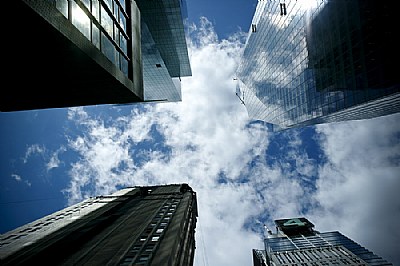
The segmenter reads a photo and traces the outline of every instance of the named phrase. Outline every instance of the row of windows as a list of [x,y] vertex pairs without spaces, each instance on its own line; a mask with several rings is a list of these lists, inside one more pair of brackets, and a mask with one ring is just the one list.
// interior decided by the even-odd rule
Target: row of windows
[[367,265],[362,260],[341,246],[337,246],[333,247],[318,248],[314,248],[298,250],[288,251],[290,252],[274,252],[271,257],[275,260],[281,265],[296,265],[299,263],[316,262],[316,265]]
[[[339,15],[333,12],[341,12],[338,8],[329,13],[326,12],[324,1],[308,1],[314,3],[314,9],[310,12],[306,11],[301,1],[291,1],[286,3],[288,16],[276,15],[280,6],[273,2],[258,3],[263,6],[263,10],[258,10],[253,23],[257,28],[256,32],[250,33],[241,64],[238,70],[238,76],[246,86],[243,90],[253,90],[244,101],[246,105],[254,104],[258,101],[250,97],[257,97],[264,105],[252,106],[252,111],[264,117],[265,121],[287,126],[334,113],[349,107],[393,93],[396,88],[385,87],[387,82],[381,68],[373,61],[378,59],[378,55],[359,47],[367,42],[361,39],[356,23],[357,14],[350,16],[354,10],[353,6],[348,7],[347,13]],[[332,21],[331,17],[349,16],[347,19]],[[364,56],[368,56],[369,60],[363,60]]]
[[131,60],[128,55],[128,44],[129,36],[127,32],[127,24],[129,18],[125,10],[125,0],[73,0],[69,1],[61,0],[54,0],[57,8],[66,17],[67,17],[76,28],[99,49],[126,75],[128,75],[128,62]]
[[163,236],[165,231],[173,216],[177,209],[180,199],[171,199],[167,200],[153,218],[150,223],[140,236],[131,247],[122,259],[119,265],[131,265],[135,263],[134,265],[138,265],[147,264],[151,259],[151,258]]
[[297,249],[311,246],[314,247],[328,247],[341,244],[348,243],[354,243],[353,241],[344,236],[337,232],[330,232],[324,233],[318,235],[293,237],[292,238],[286,237],[270,238],[266,240],[268,245],[272,251],[276,252],[281,251],[286,251],[292,249]]
[[28,236],[32,233],[36,232],[43,229],[45,230],[54,223],[59,222],[66,218],[74,218],[74,215],[80,215],[81,211],[85,211],[85,207],[86,208],[92,205],[97,202],[97,200],[91,201],[86,201],[80,204],[78,204],[69,208],[64,212],[60,213],[56,215],[52,215],[45,219],[43,219],[36,223],[30,226],[23,227],[20,231],[10,234],[5,235],[0,241],[0,247],[7,245],[18,239]]

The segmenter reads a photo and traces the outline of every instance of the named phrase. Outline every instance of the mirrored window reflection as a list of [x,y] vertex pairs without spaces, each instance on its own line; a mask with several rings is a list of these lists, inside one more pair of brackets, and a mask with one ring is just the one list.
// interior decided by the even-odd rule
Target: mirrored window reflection
[[90,0],[81,0],[81,1],[90,11]]
[[125,54],[127,54],[127,39],[125,37],[121,32],[120,35],[120,47]]
[[72,24],[90,40],[90,20],[89,18],[81,8],[73,1],[71,2],[72,8]]
[[113,39],[114,39],[116,44],[119,44],[119,38],[120,36],[118,27],[115,27],[114,32],[115,33]]
[[124,14],[121,10],[119,13],[119,20],[120,24],[124,31],[126,31],[126,19]]
[[114,46],[110,40],[102,33],[101,36],[101,49],[102,51],[106,56],[109,59],[115,64],[116,64],[116,57],[115,55],[116,51]]
[[108,14],[106,10],[102,5],[101,8],[101,24],[106,31],[109,35],[109,36],[113,36],[113,22],[111,18]]
[[[104,55],[114,63],[123,73],[128,74],[128,65],[129,61],[128,54],[128,34],[126,33],[127,23],[129,23],[129,16],[124,12],[125,8],[125,0],[106,0],[102,1],[96,0],[72,0],[68,1],[64,0],[52,0],[55,4],[56,8],[89,40],[93,43],[93,45],[102,51]],[[88,9],[84,11],[80,6],[84,5]],[[88,17],[91,13],[94,17]]]
[[100,21],[100,4],[98,0],[92,0],[92,7],[91,11],[92,15],[96,18],[97,21]]
[[121,71],[126,75],[128,75],[128,62],[121,54]]
[[125,0],[119,0],[121,6],[125,9]]
[[92,26],[92,42],[99,50],[100,48],[100,31],[97,26],[93,23]]
[[57,0],[55,1],[56,3],[56,8],[66,17],[68,17],[68,1],[62,0]]
[[113,0],[106,0],[104,1],[111,11],[113,10]]

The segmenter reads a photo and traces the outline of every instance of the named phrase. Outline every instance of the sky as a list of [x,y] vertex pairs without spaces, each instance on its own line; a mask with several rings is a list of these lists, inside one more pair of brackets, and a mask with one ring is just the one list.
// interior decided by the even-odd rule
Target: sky
[[195,265],[252,265],[252,249],[263,249],[263,224],[274,230],[273,220],[282,218],[307,217],[319,231],[338,231],[395,264],[400,266],[400,256],[398,252],[400,209],[400,114],[365,120],[334,123],[276,132],[271,132],[263,122],[250,120],[244,107],[235,95],[236,84],[234,79],[240,55],[256,4],[256,0],[204,1],[187,0],[190,34],[188,49],[193,75],[182,79],[182,102],[153,104],[109,105],[0,113],[0,234],[92,196],[106,195],[126,186],[158,185],[174,183],[188,183],[197,193],[199,213],[196,231]]

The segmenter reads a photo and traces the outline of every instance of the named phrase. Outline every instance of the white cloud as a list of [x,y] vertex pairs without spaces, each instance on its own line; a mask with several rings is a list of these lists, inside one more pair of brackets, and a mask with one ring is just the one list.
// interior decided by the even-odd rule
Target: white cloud
[[20,182],[22,180],[21,176],[16,174],[12,174],[11,176],[18,182]]
[[[387,253],[378,252],[378,243],[383,243],[374,219],[387,230],[395,230],[396,219],[392,221],[390,215],[398,219],[399,206],[396,191],[398,187],[399,135],[398,117],[367,121],[317,126],[326,161],[319,167],[303,148],[304,142],[296,129],[282,132],[281,155],[274,159],[266,154],[271,138],[265,127],[258,124],[249,124],[247,113],[235,95],[235,73],[243,42],[242,33],[227,40],[219,40],[207,19],[202,18],[199,26],[193,25],[189,50],[193,76],[182,79],[183,102],[134,106],[130,114],[106,122],[91,113],[91,108],[70,108],[68,117],[83,131],[68,137],[68,148],[78,153],[79,159],[71,165],[69,187],[65,190],[71,204],[90,196],[112,193],[120,186],[148,185],[186,182],[197,192],[199,211],[195,265],[202,265],[205,261],[210,265],[252,265],[251,248],[263,248],[261,236],[262,226],[257,227],[257,221],[266,222],[271,229],[273,219],[306,215],[321,230],[338,230],[361,243],[367,243],[371,249],[383,256],[392,254],[395,245],[388,247]],[[317,176],[316,191],[305,185],[305,181],[312,182]],[[399,238],[395,233],[386,237],[390,243]],[[154,130],[158,132],[162,141],[158,140]]]
[[61,163],[58,157],[60,153],[64,152],[67,150],[66,149],[63,145],[59,148],[49,156],[49,151],[44,145],[34,144],[27,147],[25,154],[22,160],[24,164],[27,164],[31,157],[35,155],[39,155],[44,160],[48,161],[46,164],[46,170],[50,170],[54,168],[59,167],[60,163]]
[[[257,213],[257,209],[253,207],[256,199],[252,188],[247,185],[232,185],[226,184],[200,189],[197,194],[199,202],[199,217],[197,234],[196,235],[197,247],[196,252],[195,265],[203,265],[203,256],[207,255],[207,260],[210,265],[251,265],[251,249],[255,248],[255,244],[260,242],[259,236],[255,233],[245,230],[243,226],[248,216]],[[204,243],[200,241],[204,239]]]
[[54,152],[50,157],[49,161],[46,166],[46,167],[48,171],[54,168],[55,168],[59,167],[62,162],[61,162],[59,158],[59,154],[64,152],[66,151],[66,147],[62,146]]
[[[111,126],[105,126],[103,121],[90,118],[82,108],[77,109],[71,109],[69,117],[75,117],[79,116],[79,124],[85,126],[85,130],[84,134],[73,139],[69,139],[69,147],[80,154],[81,159],[73,164],[70,173],[72,178],[71,185],[67,190],[71,202],[79,201],[86,197],[90,196],[94,193],[98,195],[108,194],[112,190],[118,185],[123,184],[130,184],[132,173],[135,169],[134,162],[129,152],[131,145],[150,138],[149,133],[151,125],[150,119],[134,110],[130,119],[123,117],[119,119]],[[122,164],[126,166],[124,171],[118,171],[118,170]],[[91,190],[81,190],[86,186],[90,186]]]
[[[258,125],[249,126],[246,112],[234,94],[235,88],[234,78],[241,47],[240,35],[229,40],[218,41],[211,24],[203,17],[200,27],[191,34],[197,34],[197,42],[188,44],[193,76],[182,79],[183,101],[178,103],[165,103],[145,106],[145,113],[133,108],[130,115],[122,117],[106,126],[103,120],[90,116],[90,108],[70,108],[69,118],[85,129],[83,133],[74,137],[69,136],[69,147],[79,154],[80,160],[74,163],[70,171],[71,179],[70,185],[66,191],[72,203],[94,194],[107,194],[115,190],[117,186],[126,185],[161,184],[188,182],[198,194],[199,212],[205,246],[198,242],[198,250],[206,251],[210,265],[236,264],[246,265],[251,263],[251,248],[262,245],[259,235],[244,228],[244,224],[249,217],[257,215],[260,210],[252,208],[258,198],[251,186],[244,184],[231,185],[242,177],[242,173],[248,172],[248,163],[255,157],[263,154],[268,144],[268,132]],[[146,141],[152,141],[151,126],[155,125],[157,130],[165,140],[160,149],[151,148],[143,151],[143,146]],[[235,250],[235,254],[227,257],[225,252],[229,249]],[[219,184],[218,180],[223,177],[227,180],[227,184]],[[232,242],[239,244],[232,248]],[[223,231],[226,235],[216,234]]]
[[400,218],[400,144],[399,140],[400,124],[400,114],[368,120],[322,125],[318,126],[317,130],[323,135],[322,146],[328,161],[320,168],[315,199],[319,206],[314,212],[313,217],[321,230],[338,230],[349,237],[381,256],[394,263],[400,263],[400,257],[397,251],[400,234],[398,227],[398,222]]
[[18,182],[22,182],[26,184],[29,187],[31,187],[31,182],[28,180],[23,179],[20,175],[16,174],[12,174],[11,176],[14,180]]
[[29,146],[26,151],[24,157],[22,159],[24,163],[27,163],[29,158],[33,155],[36,154],[43,155],[45,152],[45,148],[42,146],[38,144],[34,144],[30,146]]

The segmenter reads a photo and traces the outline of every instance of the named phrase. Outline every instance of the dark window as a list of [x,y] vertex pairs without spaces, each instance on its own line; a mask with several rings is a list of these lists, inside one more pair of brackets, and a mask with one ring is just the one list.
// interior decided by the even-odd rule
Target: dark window
[[280,14],[281,16],[286,15],[287,15],[286,8],[286,7],[285,3],[280,3],[280,9],[281,13]]

